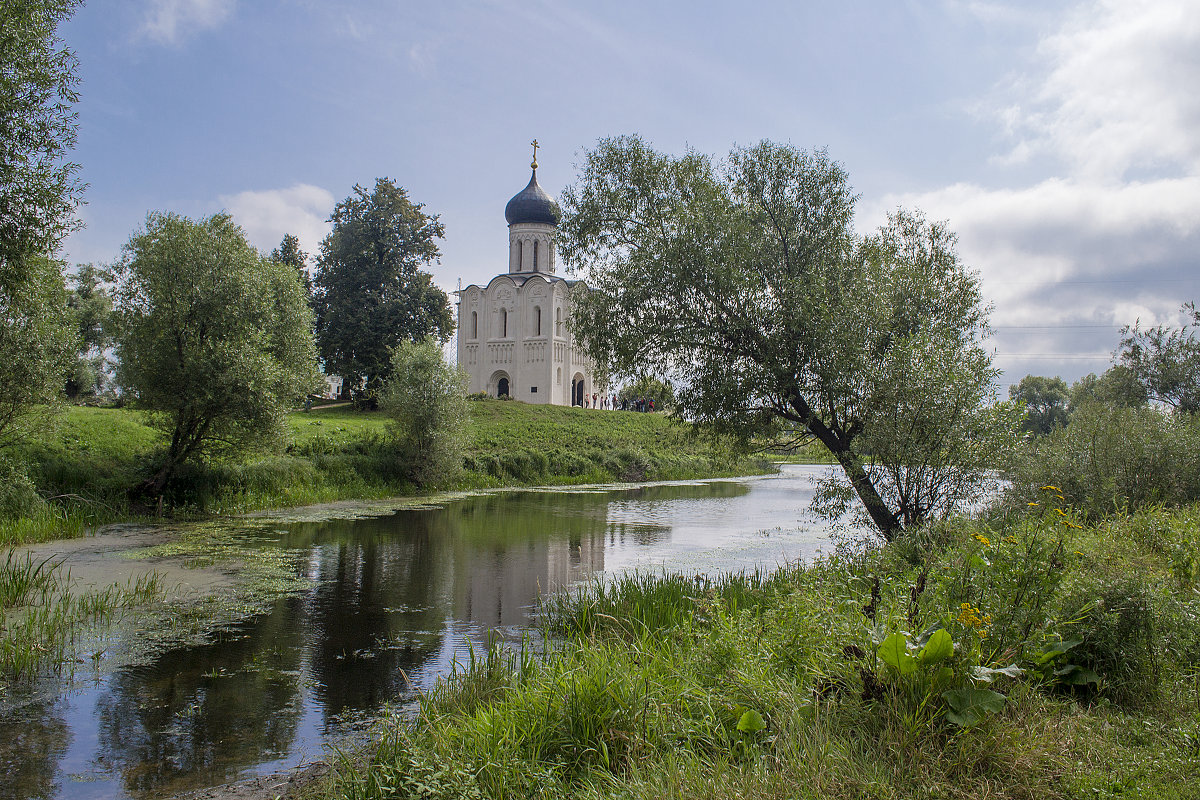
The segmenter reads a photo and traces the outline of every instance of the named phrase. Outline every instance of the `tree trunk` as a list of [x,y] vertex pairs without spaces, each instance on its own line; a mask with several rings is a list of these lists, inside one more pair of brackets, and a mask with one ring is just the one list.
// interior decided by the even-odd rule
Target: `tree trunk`
[[865,470],[851,449],[853,432],[835,431],[824,423],[803,398],[794,393],[789,399],[791,406],[800,416],[799,421],[834,455],[874,524],[885,541],[891,542],[903,531],[896,514],[891,512],[874,486]]
[[886,542],[892,542],[903,530],[896,515],[892,513],[878,493],[862,465],[849,450],[834,453],[871,519],[880,532]]

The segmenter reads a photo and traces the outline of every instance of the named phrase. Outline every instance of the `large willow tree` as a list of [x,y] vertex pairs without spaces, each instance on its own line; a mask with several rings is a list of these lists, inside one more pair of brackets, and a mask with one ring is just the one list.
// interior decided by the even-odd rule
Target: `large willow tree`
[[858,236],[853,227],[854,198],[845,170],[823,151],[807,152],[769,142],[733,151],[723,164],[695,152],[674,156],[656,152],[636,135],[602,140],[586,157],[578,182],[564,192],[560,247],[569,266],[584,273],[590,291],[580,292],[573,321],[575,334],[601,364],[621,377],[656,372],[677,381],[679,412],[699,423],[747,437],[789,431],[795,443],[817,439],[833,454],[848,480],[825,487],[826,508],[844,511],[856,495],[870,521],[885,539],[974,498],[999,448],[1012,439],[1017,419],[1008,407],[991,404],[993,367],[981,343],[988,323],[977,276],[957,258],[953,233],[917,213],[898,211],[872,236]]
[[137,489],[137,493],[158,497],[183,462],[216,453],[234,456],[258,449],[280,449],[287,441],[286,413],[319,384],[312,332],[312,316],[296,268],[259,255],[227,213],[195,221],[175,214],[151,213],[143,230],[134,233],[114,268],[119,281],[115,298],[119,326],[117,379],[137,405],[153,412],[152,420],[167,436],[166,450],[156,471]]

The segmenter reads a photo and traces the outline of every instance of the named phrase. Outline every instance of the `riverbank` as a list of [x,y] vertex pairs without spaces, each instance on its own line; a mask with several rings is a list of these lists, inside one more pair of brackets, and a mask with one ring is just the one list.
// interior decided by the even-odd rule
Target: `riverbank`
[[[167,516],[189,519],[338,501],[414,495],[434,488],[455,490],[517,486],[672,480],[766,473],[774,468],[767,460],[737,455],[728,444],[696,436],[689,427],[660,414],[600,411],[487,400],[471,402],[470,443],[464,455],[464,473],[448,485],[420,488],[406,481],[387,435],[387,419],[379,412],[358,412],[344,406],[290,414],[292,441],[286,452],[188,466],[166,490],[163,511]],[[125,494],[151,470],[162,438],[142,412],[126,409],[71,408],[62,416],[56,430],[14,454],[24,463],[40,494],[50,499],[47,507],[25,519],[0,521],[0,546],[76,536],[99,524],[128,519],[134,514]]]
[[631,576],[549,604],[547,628],[562,644],[545,660],[498,648],[477,654],[466,670],[422,698],[419,716],[382,725],[370,750],[338,762],[329,783],[309,787],[315,797],[777,798],[1194,798],[1200,763],[1200,509],[1154,510],[1085,527],[1049,486],[1024,513],[982,522],[954,521],[879,549],[764,573],[716,579],[666,575]]

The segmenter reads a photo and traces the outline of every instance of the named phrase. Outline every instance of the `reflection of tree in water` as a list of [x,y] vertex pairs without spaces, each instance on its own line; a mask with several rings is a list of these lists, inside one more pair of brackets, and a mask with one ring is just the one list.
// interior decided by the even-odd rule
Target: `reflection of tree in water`
[[706,483],[640,486],[627,489],[615,490],[610,493],[609,499],[616,500],[655,502],[678,500],[715,499],[740,497],[750,493],[750,487],[743,482],[727,481],[715,481]]
[[205,645],[168,651],[149,665],[115,674],[97,704],[99,719],[99,766],[120,772],[126,792],[134,797],[179,791],[234,779],[242,768],[285,755],[293,739],[300,711],[298,701],[299,646],[304,632],[302,599],[291,598],[278,601],[273,610],[220,635]]
[[17,709],[13,717],[0,718],[0,800],[24,800],[28,798],[49,798],[55,796],[57,785],[55,778],[58,767],[58,760],[66,750],[70,740],[70,732],[56,700],[48,700],[27,705]]
[[[296,525],[275,546],[311,552],[306,569],[318,586],[305,596],[280,600],[272,610],[205,645],[167,652],[148,667],[115,676],[100,703],[100,765],[120,771],[127,792],[134,796],[177,791],[232,779],[245,767],[282,757],[293,742],[300,714],[299,671],[308,666],[326,719],[344,710],[369,711],[405,695],[405,676],[437,669],[449,620],[485,626],[526,626],[537,597],[604,569],[606,542],[627,537],[648,543],[670,535],[669,526],[608,524],[610,502],[737,497],[748,489],[732,482],[585,492],[524,492],[468,497],[440,508],[402,511],[388,517]],[[52,763],[32,782],[52,780]]]
[[404,675],[417,669],[440,648],[445,612],[438,590],[445,569],[440,552],[445,549],[445,533],[418,516],[418,523],[400,529],[392,518],[328,523],[312,533],[316,549],[315,568],[321,583],[307,601],[312,627],[312,668],[327,716],[345,710],[371,710],[402,695],[407,687]]

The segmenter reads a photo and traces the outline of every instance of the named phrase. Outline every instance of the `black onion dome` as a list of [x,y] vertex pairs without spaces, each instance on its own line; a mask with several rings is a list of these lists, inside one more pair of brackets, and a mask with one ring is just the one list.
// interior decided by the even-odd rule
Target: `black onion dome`
[[534,169],[529,184],[509,201],[505,209],[505,218],[509,225],[520,223],[543,223],[557,226],[560,218],[559,207],[554,201],[538,184],[536,178],[536,169]]

